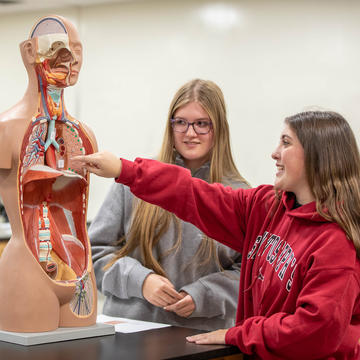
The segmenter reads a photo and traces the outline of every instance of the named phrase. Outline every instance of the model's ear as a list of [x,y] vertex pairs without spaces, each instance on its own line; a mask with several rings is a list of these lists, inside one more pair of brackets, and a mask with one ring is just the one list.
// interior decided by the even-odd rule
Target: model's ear
[[22,42],[20,45],[20,50],[22,55],[25,62],[29,64],[34,64],[36,61],[36,38],[34,38]]

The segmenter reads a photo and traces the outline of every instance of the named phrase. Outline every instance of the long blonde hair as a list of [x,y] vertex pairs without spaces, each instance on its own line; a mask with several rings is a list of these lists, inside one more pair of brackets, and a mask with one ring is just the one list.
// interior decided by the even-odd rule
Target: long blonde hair
[[[213,124],[214,141],[210,156],[209,182],[226,182],[226,180],[237,181],[247,183],[237,170],[231,152],[229,130],[226,114],[225,101],[221,90],[214,82],[198,79],[194,79],[181,87],[175,95],[170,105],[164,137],[158,160],[165,163],[174,164],[176,155],[174,148],[174,136],[170,121],[178,109],[191,102],[198,102],[208,114]],[[143,265],[158,274],[166,276],[161,264],[161,258],[178,249],[182,241],[180,221],[176,216],[154,205],[135,199],[133,213],[133,219],[130,230],[126,238],[121,238],[118,242],[125,243],[105,267],[106,270],[118,259],[128,255],[138,247],[140,248]],[[161,254],[158,260],[154,257],[152,250],[168,229],[171,222],[175,224],[177,232],[177,240],[174,246],[165,254]],[[198,264],[202,266],[214,258],[220,267],[214,241],[204,235],[202,241],[194,257],[198,257],[203,260]]]
[[309,185],[312,190],[316,200],[316,206],[318,213],[328,220],[335,222],[343,229],[347,236],[354,244],[358,257],[360,257],[360,156],[355,137],[347,121],[338,113],[327,111],[308,111],[286,118],[285,121],[296,134],[304,149],[306,174]]

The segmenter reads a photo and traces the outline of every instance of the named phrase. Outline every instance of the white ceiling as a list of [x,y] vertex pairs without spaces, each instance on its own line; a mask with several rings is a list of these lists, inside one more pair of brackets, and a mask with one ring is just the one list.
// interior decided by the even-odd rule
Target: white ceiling
[[43,9],[59,8],[63,7],[84,6],[100,4],[113,3],[118,3],[139,1],[141,0],[0,0],[0,14],[12,13],[30,11],[38,10]]

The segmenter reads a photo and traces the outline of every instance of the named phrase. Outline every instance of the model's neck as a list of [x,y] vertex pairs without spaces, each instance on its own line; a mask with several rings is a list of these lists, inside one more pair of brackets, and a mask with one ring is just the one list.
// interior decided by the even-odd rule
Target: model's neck
[[45,84],[42,78],[39,75],[38,78],[39,88],[41,100],[41,107],[47,117],[48,115],[52,120],[55,116],[55,119],[60,119],[65,109],[63,101],[63,93],[64,89],[60,88],[55,85]]
[[50,97],[51,98],[55,105],[58,107],[60,106],[60,102],[62,98],[63,93],[63,89],[57,87],[53,85],[47,85],[46,89],[45,89],[47,101]]

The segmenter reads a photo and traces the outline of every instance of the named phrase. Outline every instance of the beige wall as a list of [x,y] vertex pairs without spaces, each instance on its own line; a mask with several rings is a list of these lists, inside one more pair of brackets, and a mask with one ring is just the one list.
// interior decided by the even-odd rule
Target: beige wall
[[[1,53],[0,80],[1,87],[0,113],[20,99],[26,87],[26,75],[22,65],[17,44],[25,39],[32,25],[38,17],[50,13],[58,13],[73,20],[78,26],[84,45],[84,63],[79,82],[74,88],[66,91],[67,105],[71,113],[91,127],[96,134],[100,148],[110,150],[126,158],[132,159],[137,156],[154,157],[159,150],[169,103],[174,93],[181,84],[195,77],[214,80],[222,87],[227,101],[233,151],[239,170],[254,186],[263,183],[272,183],[275,171],[274,163],[270,155],[278,140],[283,118],[313,105],[329,108],[340,112],[350,121],[359,142],[360,119],[360,45],[360,4],[357,0],[299,1],[258,0],[228,1],[147,1],[107,5],[32,13],[0,16],[0,31]],[[112,180],[92,178],[89,219],[94,217]]]

